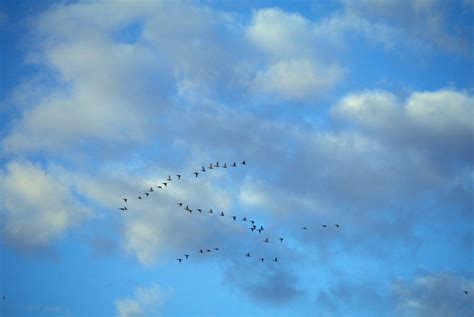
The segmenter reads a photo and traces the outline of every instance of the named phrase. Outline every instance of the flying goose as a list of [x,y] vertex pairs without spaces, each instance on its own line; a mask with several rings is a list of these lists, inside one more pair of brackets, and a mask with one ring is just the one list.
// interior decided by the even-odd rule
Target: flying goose
[[236,167],[236,165],[237,167],[236,162],[233,162],[231,166],[234,167]]
[[212,163],[211,163],[208,168],[211,169],[213,169],[213,167]]
[[212,208],[211,210],[210,208],[208,213],[211,213],[212,215],[213,211]]
[[176,203],[180,206],[183,206],[183,203],[181,202]]
[[232,216],[232,218],[235,222],[236,219],[236,216]]
[[194,174],[197,179],[199,173],[197,172],[192,173]]
[[200,249],[199,253],[203,253],[203,251],[204,250]]
[[220,216],[224,216],[224,212],[223,214],[222,210]]
[[260,258],[260,260],[263,264],[264,261],[264,258]]
[[178,178],[179,181],[181,177],[181,175],[180,174],[176,174],[176,175]]
[[185,258],[188,259],[189,255],[190,254],[184,254]]
[[275,262],[279,261],[278,260],[278,258],[276,257],[272,260]]
[[168,176],[167,180],[170,181],[172,181],[171,176],[172,175],[168,175]]
[[153,192],[154,191],[152,187],[150,187],[149,192]]
[[138,196],[138,199],[142,199],[142,197],[140,196]]
[[180,264],[182,261],[182,259],[180,258],[176,259],[179,261]]
[[302,227],[302,230],[307,230],[307,227]]
[[215,248],[213,249],[218,251],[219,249],[220,248]]
[[227,168],[227,164],[225,163],[224,162],[223,168]]
[[168,184],[169,183],[164,182],[162,183],[166,188]]
[[127,203],[128,199],[127,198],[123,198],[124,202]]
[[284,238],[280,237],[279,239],[281,243],[283,242]]
[[218,160],[214,166],[218,168],[219,166],[220,168]]
[[269,241],[269,239],[267,238],[262,242],[268,243]]
[[333,225],[338,228],[341,226],[338,224]]
[[322,227],[326,228],[328,226],[325,224],[323,224]]
[[245,217],[243,217],[242,221],[247,221],[247,218]]
[[201,171],[204,172],[206,171],[204,166],[202,166]]
[[143,193],[147,196],[149,196],[149,193],[147,192]]
[[246,165],[246,161],[244,159],[241,163],[242,165]]
[[202,213],[202,209],[198,209],[196,210],[200,213]]
[[250,253],[248,252],[247,251],[246,257],[250,257]]

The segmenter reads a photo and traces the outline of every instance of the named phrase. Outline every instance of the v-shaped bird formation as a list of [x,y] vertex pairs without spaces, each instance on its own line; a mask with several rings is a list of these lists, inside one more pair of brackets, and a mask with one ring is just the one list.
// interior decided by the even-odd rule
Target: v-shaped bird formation
[[[178,201],[177,206],[190,215],[205,215],[228,219],[237,225],[242,225],[246,227],[249,233],[258,233],[257,236],[262,235],[266,228],[261,224],[257,224],[255,220],[250,219],[248,216],[235,214],[230,212],[211,208],[196,207],[182,201]],[[218,160],[216,163],[211,163],[207,166],[204,165],[199,169],[191,173],[169,175],[161,182],[141,193],[136,196],[137,201],[145,199],[156,192],[167,188],[175,181],[179,181],[187,176],[194,179],[198,179],[204,173],[220,168],[225,169],[248,165],[244,159],[239,164],[236,162],[220,164]],[[193,257],[193,255],[201,256],[220,251],[219,247],[201,248],[201,249],[186,253],[176,259],[179,264]],[[274,242],[283,243],[285,237],[272,238],[266,237],[259,240],[263,243],[269,245]],[[263,264],[267,258],[257,256],[247,251],[242,253],[242,256],[248,258],[254,258]],[[130,198],[123,197],[124,206],[117,208],[124,212],[130,211],[127,207]],[[278,255],[267,259],[268,263],[279,262]],[[307,226],[302,226],[300,230],[312,230]],[[339,230],[340,224],[334,224],[333,227]],[[322,228],[331,228],[326,224],[322,224]]]

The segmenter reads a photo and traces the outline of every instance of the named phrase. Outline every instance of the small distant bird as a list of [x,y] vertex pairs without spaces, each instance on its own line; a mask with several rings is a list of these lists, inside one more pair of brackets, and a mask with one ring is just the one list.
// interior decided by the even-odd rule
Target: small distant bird
[[279,239],[281,243],[283,242],[284,238],[280,237]]
[[244,159],[241,163],[242,165],[246,165],[246,161]]
[[279,261],[278,260],[278,258],[276,257],[272,260],[275,262]]
[[213,211],[212,208],[211,210],[210,208],[208,213],[211,213],[212,215]]
[[127,198],[123,198],[124,202],[127,203],[128,199]]
[[267,238],[262,242],[268,243],[269,241],[269,239]]
[[248,252],[246,255],[246,257],[250,257],[250,253]]
[[323,224],[322,227],[326,228],[328,226],[325,224]]
[[150,187],[149,192],[153,192],[154,191],[152,187]]
[[142,199],[142,197],[140,196],[138,196],[138,199]]
[[197,172],[192,173],[194,174],[197,179],[199,173]]
[[215,167],[218,167],[216,168],[220,167],[219,164],[218,160],[215,165]]
[[203,253],[203,252],[202,248],[199,252],[199,253]]
[[125,206],[124,209],[126,211],[129,209]]
[[218,251],[219,249],[220,248],[215,248],[213,249]]
[[247,218],[245,217],[243,217],[242,221],[247,221]]
[[176,174],[176,175],[178,178],[179,181],[181,177],[181,175],[180,174]]
[[185,258],[188,259],[189,255],[190,254],[184,254]]
[[338,228],[341,226],[338,224],[333,225]]
[[233,162],[231,166],[234,167],[236,167],[236,165],[237,167],[236,162]]
[[183,206],[183,203],[181,202],[176,203],[180,206]]
[[264,258],[260,258],[260,261],[263,262],[264,262]]
[[224,216],[224,214],[225,213],[221,212],[220,216]]
[[253,232],[255,229],[255,227],[250,227],[250,230]]
[[260,226],[259,230],[260,228],[260,230],[264,230],[263,226]]
[[260,235],[263,229],[257,229],[257,230],[259,233]]
[[232,218],[235,222],[236,219],[236,216],[232,216]]
[[176,260],[180,263],[183,261],[181,260],[183,259],[179,258]]
[[211,163],[208,168],[211,169],[213,169],[213,167],[212,163]]
[[121,207],[121,208],[118,209],[124,211],[125,211],[125,208]]
[[227,168],[227,164],[225,163],[224,162],[223,168]]
[[192,213],[192,209],[188,209],[189,213]]
[[162,186],[158,185],[157,188],[162,189]]
[[167,179],[168,181],[172,181],[171,176],[170,174]]
[[302,230],[307,230],[307,227],[302,227]]
[[208,252],[211,252],[211,250],[209,249],[205,250]]
[[143,193],[147,196],[149,196],[149,193],[147,192]]
[[467,290],[464,290],[463,292],[466,296],[469,292]]
[[206,171],[204,166],[202,166],[201,171],[204,172]]
[[166,188],[168,184],[169,183],[164,182],[162,183]]
[[198,209],[196,210],[200,213],[202,213],[202,209]]
[[249,221],[253,224],[255,224],[255,221],[253,220],[251,220]]

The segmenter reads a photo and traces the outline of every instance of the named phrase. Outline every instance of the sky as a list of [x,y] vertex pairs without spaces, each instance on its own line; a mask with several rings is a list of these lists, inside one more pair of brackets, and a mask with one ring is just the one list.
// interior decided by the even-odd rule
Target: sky
[[[1,66],[0,112],[0,316],[472,316],[474,312],[474,46],[474,4],[471,0],[247,1],[4,1],[0,5]],[[251,232],[249,220],[265,230]]]

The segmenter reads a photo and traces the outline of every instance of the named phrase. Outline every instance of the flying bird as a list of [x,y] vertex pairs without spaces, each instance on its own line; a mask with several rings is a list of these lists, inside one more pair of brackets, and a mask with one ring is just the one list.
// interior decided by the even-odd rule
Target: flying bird
[[259,233],[260,235],[263,229],[257,229],[257,230]]
[[176,203],[180,206],[183,206],[183,203],[181,202]]
[[224,214],[225,213],[221,212],[220,216],[224,216]]
[[328,226],[325,224],[323,224],[322,227],[326,228]]
[[253,224],[255,224],[255,221],[253,220],[251,220],[249,221]]
[[250,253],[248,252],[247,251],[246,257],[250,257]]
[[212,208],[211,210],[210,208],[208,213],[211,213],[212,215],[213,211]]
[[307,230],[307,227],[302,227],[302,230]]
[[225,163],[224,162],[223,168],[227,168],[227,164]]
[[260,258],[261,262],[264,262],[264,258]]
[[269,239],[267,238],[262,242],[268,243],[269,241]]
[[176,175],[178,178],[179,181],[181,177],[181,175],[180,174],[176,174]]
[[469,292],[467,290],[464,290],[463,292],[466,296]]
[[192,173],[194,174],[197,179],[199,173],[197,172]]
[[250,230],[253,232],[255,229],[255,227],[250,227]]
[[179,258],[176,260],[180,263],[183,261],[181,260],[183,259]]
[[153,192],[154,191],[152,187],[150,187],[149,192]]
[[149,196],[149,193],[147,192],[143,193],[147,196]]
[[169,183],[164,182],[162,183],[166,188],[168,184]]
[[123,198],[124,202],[127,203],[128,199],[127,198]]
[[278,258],[276,257],[272,260],[275,262],[279,261],[278,260]]
[[236,220],[236,216],[232,216],[233,220],[235,221]]
[[202,248],[199,252],[199,253],[203,253],[203,252]]
[[188,259],[189,255],[190,254],[184,254],[185,258]]
[[282,244],[284,238],[280,237],[279,239]]
[[202,166],[201,171],[204,172],[206,171],[204,166]]
[[212,163],[211,163],[208,168],[211,169],[213,169],[213,167]]
[[138,199],[142,199],[142,197],[140,196],[138,196]]
[[218,251],[219,249],[220,248],[215,248],[213,249]]
[[341,226],[338,224],[333,225],[338,228]]
[[124,207],[122,207],[120,208],[118,209],[124,211],[126,210]]
[[260,226],[260,230],[264,230],[263,226]]
[[199,213],[202,213],[202,209],[197,209]]
[[169,181],[173,180],[171,179],[171,175],[169,175],[167,179]]
[[219,164],[218,160],[215,165],[215,167],[218,167],[216,168],[220,167]]
[[162,186],[158,185],[157,188],[162,189]]
[[242,165],[246,165],[246,161],[244,159],[241,163]]
[[247,221],[247,218],[245,217],[243,217],[242,221]]
[[236,162],[233,162],[231,166],[234,167],[236,167],[236,165],[237,167]]
[[205,250],[208,252],[211,252],[211,250],[209,249]]

